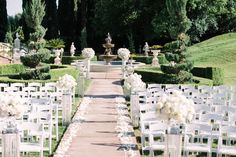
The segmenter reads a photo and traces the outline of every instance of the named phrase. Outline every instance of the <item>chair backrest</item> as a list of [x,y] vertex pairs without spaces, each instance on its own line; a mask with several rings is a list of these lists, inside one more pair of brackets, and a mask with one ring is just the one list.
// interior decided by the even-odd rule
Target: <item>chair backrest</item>
[[212,122],[212,124],[216,123],[221,124],[221,123],[224,119],[223,115],[218,114],[214,113],[206,113],[208,114],[204,114],[200,115],[200,120],[201,122],[205,122],[211,124]]

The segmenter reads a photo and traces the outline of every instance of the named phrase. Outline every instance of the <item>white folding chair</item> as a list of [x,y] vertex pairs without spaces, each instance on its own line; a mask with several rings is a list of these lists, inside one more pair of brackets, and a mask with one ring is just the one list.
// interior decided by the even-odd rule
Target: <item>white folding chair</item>
[[218,139],[218,145],[217,150],[218,156],[226,155],[235,156],[236,156],[236,148],[234,144],[236,140],[236,127],[234,126],[222,126],[221,130],[221,134]]
[[48,138],[48,146],[44,147],[44,151],[47,150],[48,150],[51,155],[52,151],[52,132],[53,134],[52,129],[53,123],[52,118],[52,114],[49,110],[49,112],[42,112],[38,111],[40,112],[33,112],[29,114],[29,116],[28,121],[31,122],[41,124],[43,124],[44,130],[44,138]]
[[43,126],[42,124],[38,124],[29,122],[23,122],[19,124],[19,128],[21,132],[20,151],[23,152],[31,153],[32,152],[36,152],[40,153],[40,157],[44,157],[43,156],[44,147],[43,149],[44,137],[44,131]]
[[207,125],[199,124],[188,124],[185,126],[184,137],[184,143],[183,150],[184,156],[188,157],[189,156],[189,152],[198,153],[202,153],[200,152],[207,153],[207,157],[211,157],[211,146],[212,142],[211,135],[211,130],[212,132],[211,126]]
[[157,123],[152,123],[148,126],[150,127],[149,130],[149,141],[150,155],[153,157],[154,157],[155,153],[155,151],[163,151],[163,152],[165,151],[166,143],[166,131],[168,127],[169,126],[165,123],[159,122]]

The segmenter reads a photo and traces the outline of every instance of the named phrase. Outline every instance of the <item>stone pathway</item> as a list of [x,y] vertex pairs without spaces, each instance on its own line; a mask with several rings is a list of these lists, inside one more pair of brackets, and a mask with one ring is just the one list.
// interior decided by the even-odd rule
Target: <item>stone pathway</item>
[[[65,157],[125,157],[125,153],[121,148],[121,144],[117,136],[118,134],[116,130],[117,122],[117,115],[115,98],[118,97],[123,96],[123,92],[122,88],[120,84],[121,72],[119,71],[111,71],[107,73],[91,73],[92,83],[87,93],[86,92],[86,97],[91,97],[91,103],[88,105],[86,114],[84,115],[85,121],[81,125],[81,127],[77,134],[73,139],[71,145],[68,150]],[[132,138],[133,144],[137,144],[136,143],[135,137]],[[137,150],[137,156],[140,156]]]

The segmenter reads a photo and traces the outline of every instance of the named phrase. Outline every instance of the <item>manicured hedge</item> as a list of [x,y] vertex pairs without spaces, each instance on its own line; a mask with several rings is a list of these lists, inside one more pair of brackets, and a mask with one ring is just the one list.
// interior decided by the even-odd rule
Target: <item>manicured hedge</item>
[[[0,83],[21,83],[38,82],[42,83],[49,82],[53,82],[58,81],[59,77],[60,77],[66,74],[72,75],[73,77],[77,79],[79,75],[79,71],[74,67],[70,66],[63,66],[66,68],[62,68],[60,65],[59,67],[61,68],[55,69],[55,68],[50,70],[49,74],[51,75],[51,79],[45,80],[22,80],[19,78],[19,74],[11,74],[11,79],[7,77],[0,77]],[[14,77],[15,75],[15,79]],[[44,75],[43,77],[45,77]]]
[[27,69],[24,71],[18,74],[14,74],[7,76],[11,79],[29,80],[46,80],[51,78],[50,73],[49,75],[50,67],[49,65],[43,65],[43,66],[35,68],[36,69]]
[[135,74],[136,73],[142,76],[142,80],[145,82],[150,82],[155,83],[153,82],[160,84],[165,84],[169,83],[167,84],[175,83],[174,79],[174,75],[167,75],[163,73],[156,71],[158,72],[151,71],[147,71],[140,69],[141,70],[137,70],[139,69],[135,70]]
[[[144,56],[133,56],[133,59],[137,61],[137,62],[141,62],[147,64],[151,64],[152,62],[153,57],[151,56],[148,57]],[[160,64],[165,64],[169,62],[166,60],[164,55],[160,55],[159,57],[158,55],[159,63]]]
[[6,76],[6,75],[19,73],[25,71],[25,67],[21,64],[9,64],[5,65],[0,65],[0,75],[2,76]]
[[[70,56],[63,56],[62,59],[62,64],[69,65],[75,61],[77,60],[81,60],[84,59],[80,56],[72,56],[74,57]],[[46,62],[46,63],[51,64],[55,63],[54,62],[55,56],[51,56],[49,60],[47,61]],[[92,60],[92,61],[96,61],[97,59],[96,55]]]
[[211,79],[213,80],[213,85],[222,85],[224,82],[224,72],[222,68],[216,67],[194,67],[192,71],[191,71],[194,76],[195,76]]

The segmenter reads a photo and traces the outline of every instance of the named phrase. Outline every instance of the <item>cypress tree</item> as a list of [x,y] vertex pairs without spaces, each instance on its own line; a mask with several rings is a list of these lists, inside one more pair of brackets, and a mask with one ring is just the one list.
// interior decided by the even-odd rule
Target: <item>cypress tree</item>
[[47,30],[45,37],[46,39],[50,39],[58,37],[58,29],[57,12],[57,7],[56,0],[45,0],[45,12],[46,12],[42,25],[46,28],[47,28],[48,32]]
[[8,21],[7,17],[6,0],[0,0],[0,22],[1,20],[0,29],[0,42],[3,42],[5,38],[8,28]]
[[75,11],[74,13],[75,5],[74,0],[59,0],[58,13],[58,18],[60,34],[60,37],[62,37],[66,43],[66,49],[68,50],[72,41],[73,43],[75,39],[76,39],[75,28]]
[[191,22],[188,18],[186,14],[186,9],[187,1],[189,0],[166,0],[166,4],[167,10],[168,11],[171,23],[171,24],[169,27],[169,33],[172,39],[177,39],[178,35],[182,33],[186,33],[190,28],[191,26]]
[[45,43],[44,37],[47,31],[41,24],[45,15],[45,3],[40,0],[32,0],[32,2],[31,3],[27,3],[26,6],[23,11],[23,15],[25,19],[25,21],[28,27],[32,28],[34,32],[32,33],[30,33],[30,42],[29,46],[33,49],[39,50],[39,49],[44,47],[46,42]]

